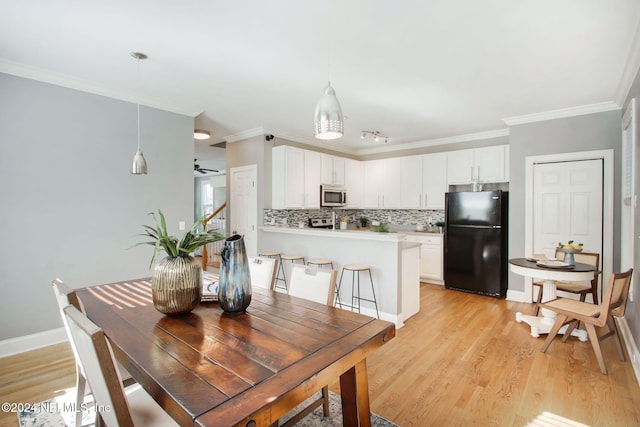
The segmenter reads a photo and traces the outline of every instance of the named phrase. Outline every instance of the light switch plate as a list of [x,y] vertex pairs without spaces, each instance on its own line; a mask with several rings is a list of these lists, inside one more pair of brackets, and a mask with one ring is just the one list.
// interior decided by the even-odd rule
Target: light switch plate
[[185,230],[186,226],[186,225],[185,221],[180,221],[179,224],[179,230]]

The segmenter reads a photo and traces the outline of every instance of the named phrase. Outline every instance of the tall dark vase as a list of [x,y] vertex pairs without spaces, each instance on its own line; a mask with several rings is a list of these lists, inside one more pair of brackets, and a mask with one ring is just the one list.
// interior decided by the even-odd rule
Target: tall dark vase
[[220,307],[226,312],[231,313],[243,312],[250,305],[252,293],[249,266],[243,236],[239,235],[233,235],[225,240],[224,246],[221,252],[222,263],[220,269],[218,294]]

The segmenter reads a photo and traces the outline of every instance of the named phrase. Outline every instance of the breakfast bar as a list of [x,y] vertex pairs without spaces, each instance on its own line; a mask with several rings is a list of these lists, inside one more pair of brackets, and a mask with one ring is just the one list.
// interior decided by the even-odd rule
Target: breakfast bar
[[[371,267],[371,272],[380,318],[395,323],[397,328],[403,326],[404,321],[419,311],[420,289],[420,243],[405,241],[406,236],[401,233],[383,233],[370,231],[313,229],[307,228],[265,226],[260,228],[259,250],[274,250],[283,253],[297,253],[309,258],[327,258],[332,260],[334,269],[338,271],[338,281],[343,266],[352,263],[365,264]],[[342,280],[349,284],[340,288],[339,300],[343,307],[348,307],[351,300],[351,272],[346,272]],[[363,302],[361,313],[376,316],[376,310],[371,302]],[[370,287],[363,285],[361,293],[366,294],[371,291]]]

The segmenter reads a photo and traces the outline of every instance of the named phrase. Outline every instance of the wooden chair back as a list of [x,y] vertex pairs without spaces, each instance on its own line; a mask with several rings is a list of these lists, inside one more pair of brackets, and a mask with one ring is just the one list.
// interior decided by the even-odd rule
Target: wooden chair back
[[252,286],[274,290],[278,260],[274,258],[258,257],[249,257],[248,260]]
[[115,364],[110,346],[102,330],[75,307],[69,306],[63,310],[80,359],[84,368],[86,377],[95,399],[96,404],[100,408],[109,408],[99,412],[102,418],[108,426],[134,426],[130,410],[123,388],[119,372]]
[[295,296],[314,301],[331,306],[334,306],[336,280],[337,274],[336,270],[323,269],[301,265],[293,265],[292,268],[288,288],[289,295]]
[[[600,254],[591,252],[580,252],[574,254],[574,258],[576,262],[590,265],[594,266],[596,270],[593,279],[589,282],[577,282],[580,283],[591,284],[591,291],[594,303],[597,304],[599,303],[598,294],[598,283],[599,277],[601,273],[600,266]],[[564,260],[565,253],[556,250],[555,257],[560,260]],[[584,301],[584,294],[581,300]]]
[[611,314],[612,316],[619,317],[624,316],[631,280],[633,269],[631,269],[626,272],[613,274],[610,279],[604,294],[601,306],[602,306],[600,318],[604,317],[606,321],[607,315]]

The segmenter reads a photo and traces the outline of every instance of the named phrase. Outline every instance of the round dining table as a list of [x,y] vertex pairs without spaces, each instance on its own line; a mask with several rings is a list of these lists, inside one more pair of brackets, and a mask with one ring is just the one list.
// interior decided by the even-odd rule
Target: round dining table
[[[516,274],[537,279],[542,281],[542,303],[550,301],[557,298],[556,281],[576,282],[593,280],[596,268],[588,264],[578,263],[568,266],[552,260],[541,260],[533,258],[516,258],[509,260],[510,270]],[[531,336],[537,338],[541,334],[548,334],[556,320],[557,313],[542,307],[540,311],[542,317],[523,314],[519,312],[515,313],[517,323],[523,322],[529,325],[531,329]],[[586,331],[575,328],[572,334],[585,343],[588,339]],[[558,332],[562,334],[566,329],[566,325]]]

